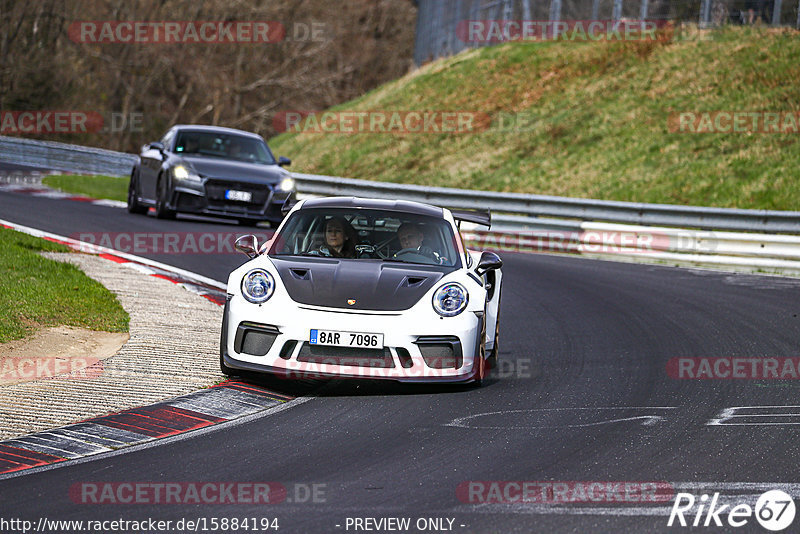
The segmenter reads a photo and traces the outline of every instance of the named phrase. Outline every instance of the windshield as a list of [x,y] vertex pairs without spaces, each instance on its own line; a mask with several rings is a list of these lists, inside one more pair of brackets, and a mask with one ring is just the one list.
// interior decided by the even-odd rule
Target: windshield
[[451,226],[445,219],[399,212],[363,209],[329,208],[298,210],[292,214],[275,240],[269,252],[269,256],[315,256],[358,260],[379,259],[384,261],[456,267],[460,266],[455,237]]
[[257,138],[228,134],[211,132],[181,131],[176,138],[175,152],[182,155],[197,155],[222,158],[260,164],[275,164],[275,159],[264,141]]

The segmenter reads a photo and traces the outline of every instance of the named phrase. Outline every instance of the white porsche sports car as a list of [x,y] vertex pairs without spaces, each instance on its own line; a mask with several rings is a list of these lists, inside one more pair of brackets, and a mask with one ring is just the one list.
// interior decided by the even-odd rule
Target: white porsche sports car
[[294,205],[272,238],[260,247],[252,235],[240,237],[235,248],[252,258],[229,275],[221,336],[220,363],[222,372],[231,376],[246,370],[300,378],[315,376],[386,379],[404,382],[482,382],[498,353],[499,309],[502,277],[500,257],[493,253],[466,250],[458,229],[462,221],[490,226],[489,211],[451,210],[415,202],[333,197],[301,200]]

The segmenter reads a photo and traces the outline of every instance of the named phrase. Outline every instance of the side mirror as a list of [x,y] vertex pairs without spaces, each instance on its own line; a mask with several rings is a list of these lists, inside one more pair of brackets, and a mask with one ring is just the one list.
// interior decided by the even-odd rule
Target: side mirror
[[283,204],[281,208],[281,213],[284,218],[298,202],[296,195],[293,190],[286,199]]
[[158,150],[160,152],[164,152],[165,148],[163,144],[160,142],[153,142],[149,143],[149,148],[152,149]]
[[501,268],[503,263],[499,256],[492,252],[485,251],[482,254],[478,264],[475,270],[480,275],[482,275],[489,271]]
[[238,251],[243,253],[252,259],[259,255],[258,242],[256,236],[250,234],[241,236],[235,241],[234,248]]
[[291,165],[291,159],[288,158],[283,156],[280,156],[277,162],[278,166],[285,167],[287,167]]

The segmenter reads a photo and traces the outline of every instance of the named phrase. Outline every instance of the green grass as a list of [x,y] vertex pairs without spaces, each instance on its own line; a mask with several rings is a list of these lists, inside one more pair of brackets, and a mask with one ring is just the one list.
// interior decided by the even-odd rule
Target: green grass
[[[728,27],[695,39],[678,39],[668,30],[658,42],[559,42],[513,43],[473,50],[431,63],[334,110],[465,110],[486,112],[492,121],[487,130],[468,134],[282,134],[269,141],[274,152],[292,157],[294,171],[385,181],[614,200],[708,206],[800,210],[800,134],[709,134],[669,133],[669,115],[684,111],[797,111],[800,106],[800,33],[787,29]],[[502,131],[499,126],[501,114],[527,117],[528,125],[516,131]]]
[[53,175],[47,176],[42,180],[44,185],[67,192],[72,193],[85,195],[93,198],[117,200],[123,202],[127,200],[127,192],[129,180],[127,177],[118,177],[98,175]]
[[0,303],[0,343],[25,337],[39,327],[63,325],[81,327],[99,331],[128,332],[129,317],[113,294],[101,284],[90,278],[75,266],[47,259],[39,255],[38,251],[69,252],[68,247],[7,229],[0,228]]

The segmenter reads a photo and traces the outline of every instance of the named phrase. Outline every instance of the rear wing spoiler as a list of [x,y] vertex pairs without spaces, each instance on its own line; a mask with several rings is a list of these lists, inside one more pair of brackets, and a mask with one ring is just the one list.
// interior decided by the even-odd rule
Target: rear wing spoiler
[[491,227],[491,213],[489,209],[450,209],[450,211],[460,229],[460,223],[465,221],[487,227]]

